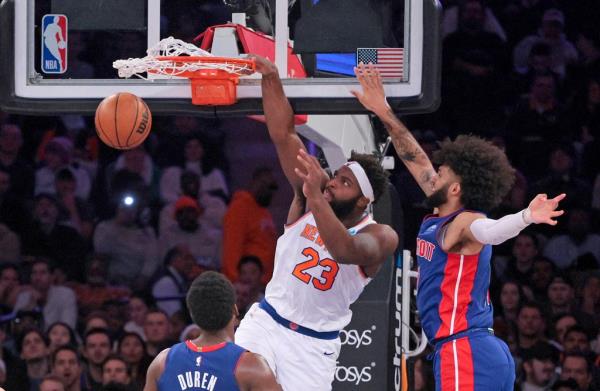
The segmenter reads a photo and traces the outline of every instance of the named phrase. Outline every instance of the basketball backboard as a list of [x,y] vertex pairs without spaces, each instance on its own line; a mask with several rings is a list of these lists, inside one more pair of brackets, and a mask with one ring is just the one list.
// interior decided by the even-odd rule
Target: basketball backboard
[[[92,113],[101,99],[116,92],[127,91],[142,97],[156,114],[243,115],[261,113],[260,82],[257,77],[242,78],[237,90],[239,101],[235,105],[219,107],[192,106],[189,80],[176,78],[120,79],[112,65],[114,60],[145,56],[145,50],[169,35],[190,42],[209,27],[234,21],[243,23],[259,32],[275,36],[258,45],[270,52],[281,70],[297,56],[302,69],[299,73],[291,64],[288,72],[282,72],[285,90],[296,112],[314,114],[359,113],[366,112],[349,91],[359,86],[352,70],[357,61],[377,61],[386,74],[385,89],[392,106],[400,112],[432,111],[439,102],[440,47],[439,30],[440,6],[437,0],[171,0],[106,0],[95,2],[72,0],[3,0],[0,6],[0,78],[4,87],[0,93],[0,106],[7,111],[25,113]],[[229,28],[215,31],[211,52],[234,56],[255,49]],[[288,37],[295,54],[286,56]]]

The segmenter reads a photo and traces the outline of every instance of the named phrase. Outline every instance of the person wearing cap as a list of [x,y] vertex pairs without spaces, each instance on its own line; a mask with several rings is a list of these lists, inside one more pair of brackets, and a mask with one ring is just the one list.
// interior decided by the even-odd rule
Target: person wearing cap
[[419,268],[419,279],[416,303],[424,333],[434,347],[434,368],[437,390],[456,389],[471,389],[475,383],[478,390],[513,390],[515,377],[515,363],[505,342],[493,335],[493,310],[489,296],[491,272],[492,246],[500,244],[516,236],[530,224],[557,224],[556,218],[564,213],[557,207],[566,194],[552,198],[545,194],[539,194],[522,211],[493,220],[485,215],[499,205],[512,186],[515,171],[503,150],[486,140],[475,136],[460,135],[454,140],[445,140],[433,156],[437,169],[406,126],[398,119],[386,100],[382,79],[378,69],[360,63],[354,70],[363,91],[352,91],[363,106],[378,116],[385,126],[398,155],[427,197],[427,204],[435,213],[425,217],[418,233],[416,255]]
[[257,72],[262,74],[262,100],[268,131],[276,149],[282,169],[294,192],[284,231],[277,242],[273,277],[267,285],[264,299],[250,307],[236,333],[236,343],[248,350],[264,357],[284,390],[331,390],[341,345],[338,332],[348,325],[352,317],[350,307],[386,261],[390,262],[400,239],[391,226],[375,223],[368,207],[387,190],[388,182],[386,173],[377,157],[353,152],[349,161],[337,169],[330,179],[315,157],[309,155],[294,127],[294,113],[284,93],[276,66],[265,58],[254,56]]
[[558,352],[551,345],[546,342],[537,342],[523,357],[523,369],[526,376],[520,384],[521,391],[543,391],[549,389],[556,377],[556,367],[558,360]]
[[515,70],[519,73],[526,73],[529,56],[529,54],[534,45],[540,42],[548,44],[551,48],[552,66],[552,71],[564,78],[567,66],[576,63],[578,59],[578,54],[574,45],[566,38],[564,32],[565,20],[563,12],[556,8],[552,8],[545,11],[542,17],[540,27],[536,35],[531,35],[526,37],[517,44],[513,53],[513,63]]
[[161,257],[164,258],[170,249],[181,244],[186,245],[193,256],[199,265],[205,268],[216,270],[220,268],[221,232],[198,218],[203,214],[204,210],[197,200],[188,196],[181,196],[174,205],[174,217],[177,224],[169,227],[162,231],[159,238],[159,245]]

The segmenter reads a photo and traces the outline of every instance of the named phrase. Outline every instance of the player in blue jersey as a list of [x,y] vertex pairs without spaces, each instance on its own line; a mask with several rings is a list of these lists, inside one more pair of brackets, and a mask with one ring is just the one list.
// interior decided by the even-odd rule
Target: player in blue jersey
[[394,114],[386,101],[380,75],[373,67],[360,65],[355,71],[364,91],[353,93],[365,107],[375,113],[386,126],[398,154],[426,195],[429,206],[437,209],[437,214],[426,217],[421,226],[417,241],[417,256],[419,271],[417,306],[425,333],[435,349],[434,362],[436,390],[447,391],[497,391],[512,390],[515,377],[514,363],[507,345],[493,335],[493,311],[489,298],[491,246],[508,240],[532,223],[557,224],[555,219],[564,212],[556,210],[565,194],[550,199],[544,194],[537,195],[525,210],[496,220],[487,218],[485,213],[498,205],[509,190],[514,180],[514,171],[503,151],[483,139],[472,136],[458,136],[456,140],[443,142],[433,158],[439,169],[435,171],[431,162],[410,132]]
[[234,333],[234,324],[238,314],[233,286],[222,274],[214,272],[205,272],[193,282],[188,292],[186,300],[192,319],[202,330],[198,338],[177,344],[159,353],[149,367],[144,391],[208,390],[213,391],[252,391],[256,390],[273,391],[280,391],[281,389],[267,363],[259,356],[249,352],[233,343]]

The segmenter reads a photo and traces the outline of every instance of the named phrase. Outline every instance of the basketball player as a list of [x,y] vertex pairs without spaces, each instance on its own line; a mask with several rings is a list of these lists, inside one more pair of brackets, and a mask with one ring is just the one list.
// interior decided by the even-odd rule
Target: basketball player
[[349,308],[385,261],[390,259],[398,243],[398,236],[391,227],[376,223],[366,209],[387,189],[387,174],[374,156],[353,153],[350,161],[340,167],[330,179],[313,156],[309,156],[294,127],[293,111],[284,93],[275,65],[262,57],[256,57],[256,70],[262,74],[262,91],[264,112],[270,136],[275,145],[283,171],[295,191],[283,235],[277,241],[273,276],[266,288],[265,299],[250,308],[236,333],[236,341],[245,348],[264,357],[274,371],[278,381],[286,391],[307,390],[330,390],[340,349],[339,331],[350,322],[352,314]]
[[493,312],[488,293],[490,278],[491,245],[499,244],[512,237],[532,223],[557,224],[556,218],[564,213],[555,210],[565,194],[550,199],[544,194],[537,195],[525,210],[496,220],[487,218],[484,213],[498,205],[510,188],[514,178],[514,170],[501,150],[481,138],[470,136],[458,136],[455,141],[445,141],[433,157],[440,169],[436,172],[427,156],[409,131],[395,115],[387,104],[380,75],[372,66],[359,65],[355,70],[363,91],[353,93],[365,107],[377,115],[385,124],[399,156],[427,196],[427,203],[439,213],[424,218],[417,240],[417,257],[419,268],[417,307],[427,337],[435,347],[434,362],[436,390],[470,391],[512,390],[515,378],[515,366],[507,345],[492,334]]
[[186,301],[192,320],[202,329],[198,338],[180,343],[159,353],[149,366],[144,391],[208,390],[215,391],[252,391],[256,390],[277,391],[281,390],[272,372],[264,360],[255,354],[246,351],[233,343],[234,326],[238,313],[235,303],[235,293],[232,285],[222,274],[214,272],[205,272],[194,280],[187,294]]

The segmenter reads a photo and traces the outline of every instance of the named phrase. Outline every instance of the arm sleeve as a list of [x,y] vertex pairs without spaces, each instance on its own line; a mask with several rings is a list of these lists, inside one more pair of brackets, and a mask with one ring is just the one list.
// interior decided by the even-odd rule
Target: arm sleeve
[[486,218],[474,220],[469,227],[476,240],[483,244],[489,244],[496,245],[516,236],[530,224],[526,219],[525,214],[526,210],[513,214],[507,215],[497,220]]

